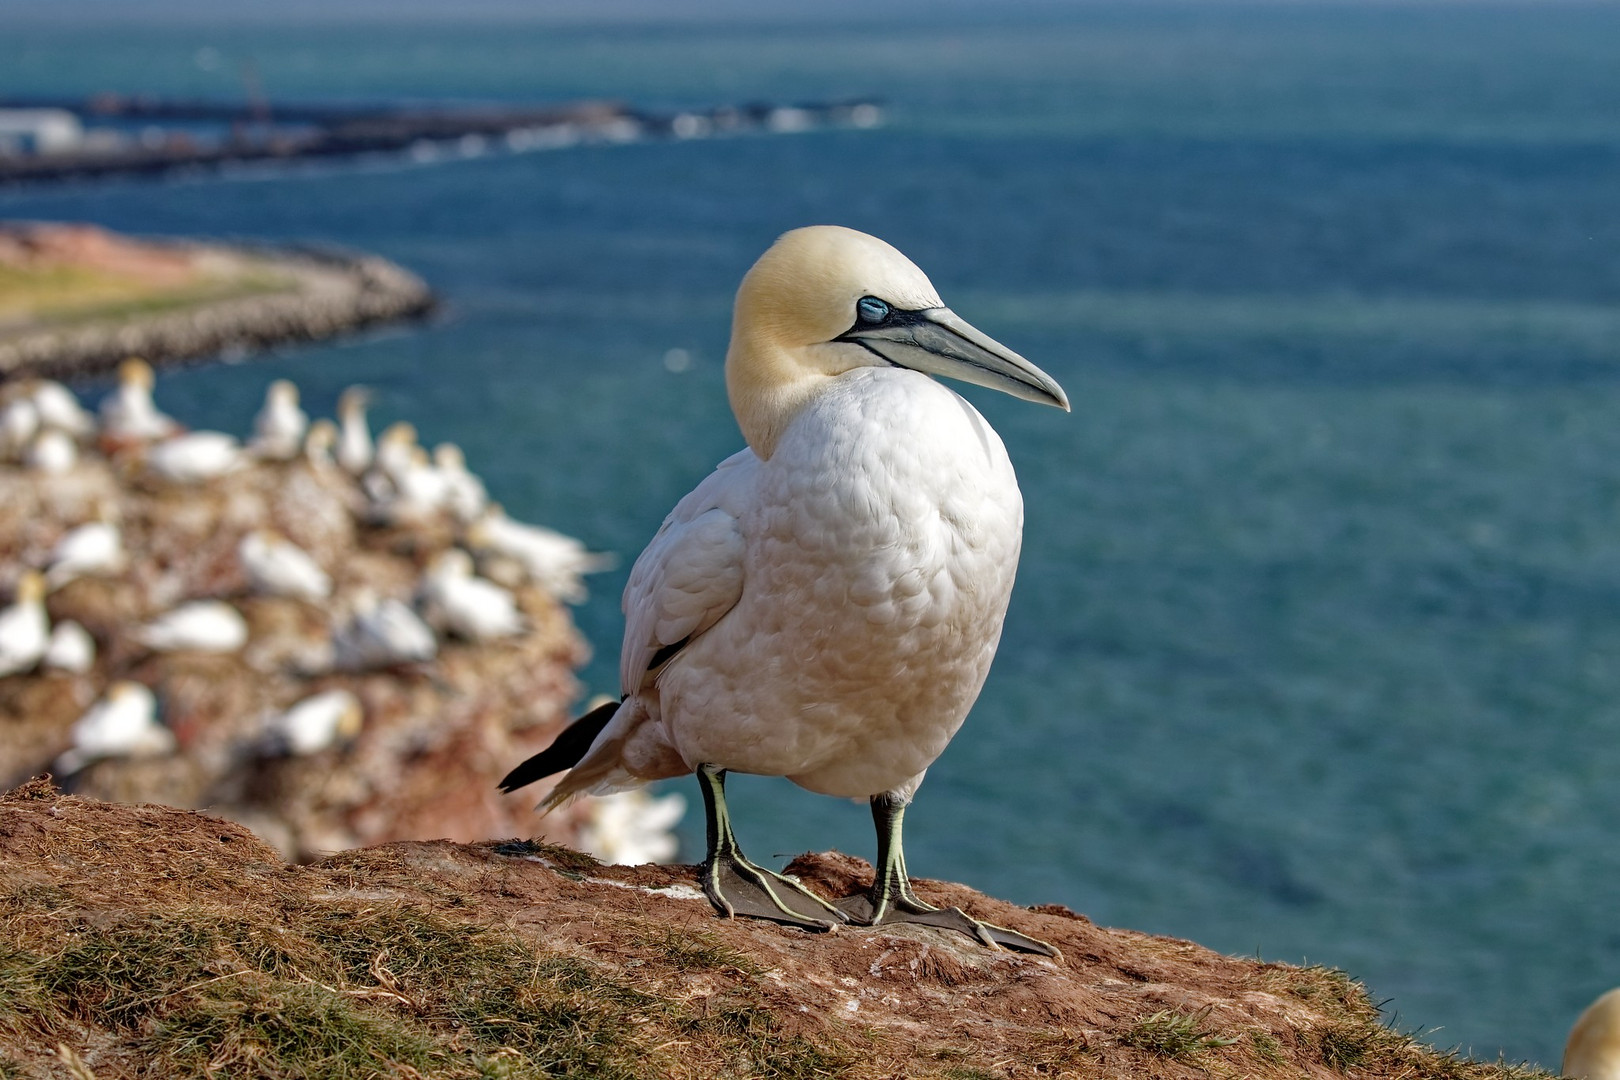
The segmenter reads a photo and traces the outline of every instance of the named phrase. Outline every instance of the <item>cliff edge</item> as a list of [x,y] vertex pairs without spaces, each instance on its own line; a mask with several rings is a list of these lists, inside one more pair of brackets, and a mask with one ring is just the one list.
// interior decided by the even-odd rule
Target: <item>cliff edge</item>
[[[531,842],[409,842],[345,852],[312,865],[290,865],[243,827],[192,811],[82,800],[37,780],[0,798],[0,1077],[53,1077],[747,1077],[805,1078],[1256,1077],[1526,1078],[1545,1074],[1442,1054],[1384,1026],[1363,988],[1339,972],[1223,956],[1188,942],[1099,926],[1059,906],[1023,909],[947,882],[918,882],[920,895],[1056,943],[1060,961],[985,950],[959,935],[918,927],[809,934],[765,923],[716,919],[688,866],[607,867],[569,850]],[[870,879],[870,865],[836,852],[801,856],[790,869],[827,895],[849,895]]]

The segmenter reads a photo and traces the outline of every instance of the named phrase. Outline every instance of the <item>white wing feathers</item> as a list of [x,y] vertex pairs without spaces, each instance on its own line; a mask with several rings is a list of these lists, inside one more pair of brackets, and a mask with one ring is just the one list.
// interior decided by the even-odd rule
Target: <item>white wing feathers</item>
[[758,460],[749,449],[729,458],[677,505],[633,567],[623,598],[626,630],[621,657],[621,691],[629,695],[644,687],[656,659],[662,667],[661,651],[674,651],[713,626],[737,603],[743,589],[744,539],[737,519],[726,507],[741,488],[751,486]]

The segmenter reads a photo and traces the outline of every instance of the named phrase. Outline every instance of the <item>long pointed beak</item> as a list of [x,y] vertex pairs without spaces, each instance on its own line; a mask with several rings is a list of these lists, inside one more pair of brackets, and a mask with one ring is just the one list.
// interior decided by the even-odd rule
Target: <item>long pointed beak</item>
[[896,310],[880,325],[853,328],[839,339],[860,344],[894,365],[991,388],[1025,400],[1069,410],[1069,402],[1061,386],[1032,363],[980,331],[945,307],[913,311]]

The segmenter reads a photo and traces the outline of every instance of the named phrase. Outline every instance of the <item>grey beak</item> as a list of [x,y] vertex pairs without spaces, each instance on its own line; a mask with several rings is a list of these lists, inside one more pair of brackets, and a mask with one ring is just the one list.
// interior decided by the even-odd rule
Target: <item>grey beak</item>
[[855,327],[837,339],[859,344],[896,366],[976,384],[1037,403],[1052,405],[1069,412],[1069,402],[1062,388],[1038,367],[969,324],[946,307],[916,311],[894,310],[881,324]]

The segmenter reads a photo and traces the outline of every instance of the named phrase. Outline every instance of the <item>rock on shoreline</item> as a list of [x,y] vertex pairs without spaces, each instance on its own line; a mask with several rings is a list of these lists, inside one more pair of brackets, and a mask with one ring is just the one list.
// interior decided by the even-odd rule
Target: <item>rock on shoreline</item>
[[[53,274],[67,282],[44,297],[48,307],[0,304],[0,377],[33,375],[64,379],[105,372],[132,353],[166,364],[294,342],[320,340],[377,323],[424,317],[437,303],[426,285],[412,273],[378,256],[308,249],[234,246],[183,241],[136,240],[85,225],[0,224],[0,269],[18,275]],[[70,303],[73,289],[90,285],[90,296],[81,304]]]

